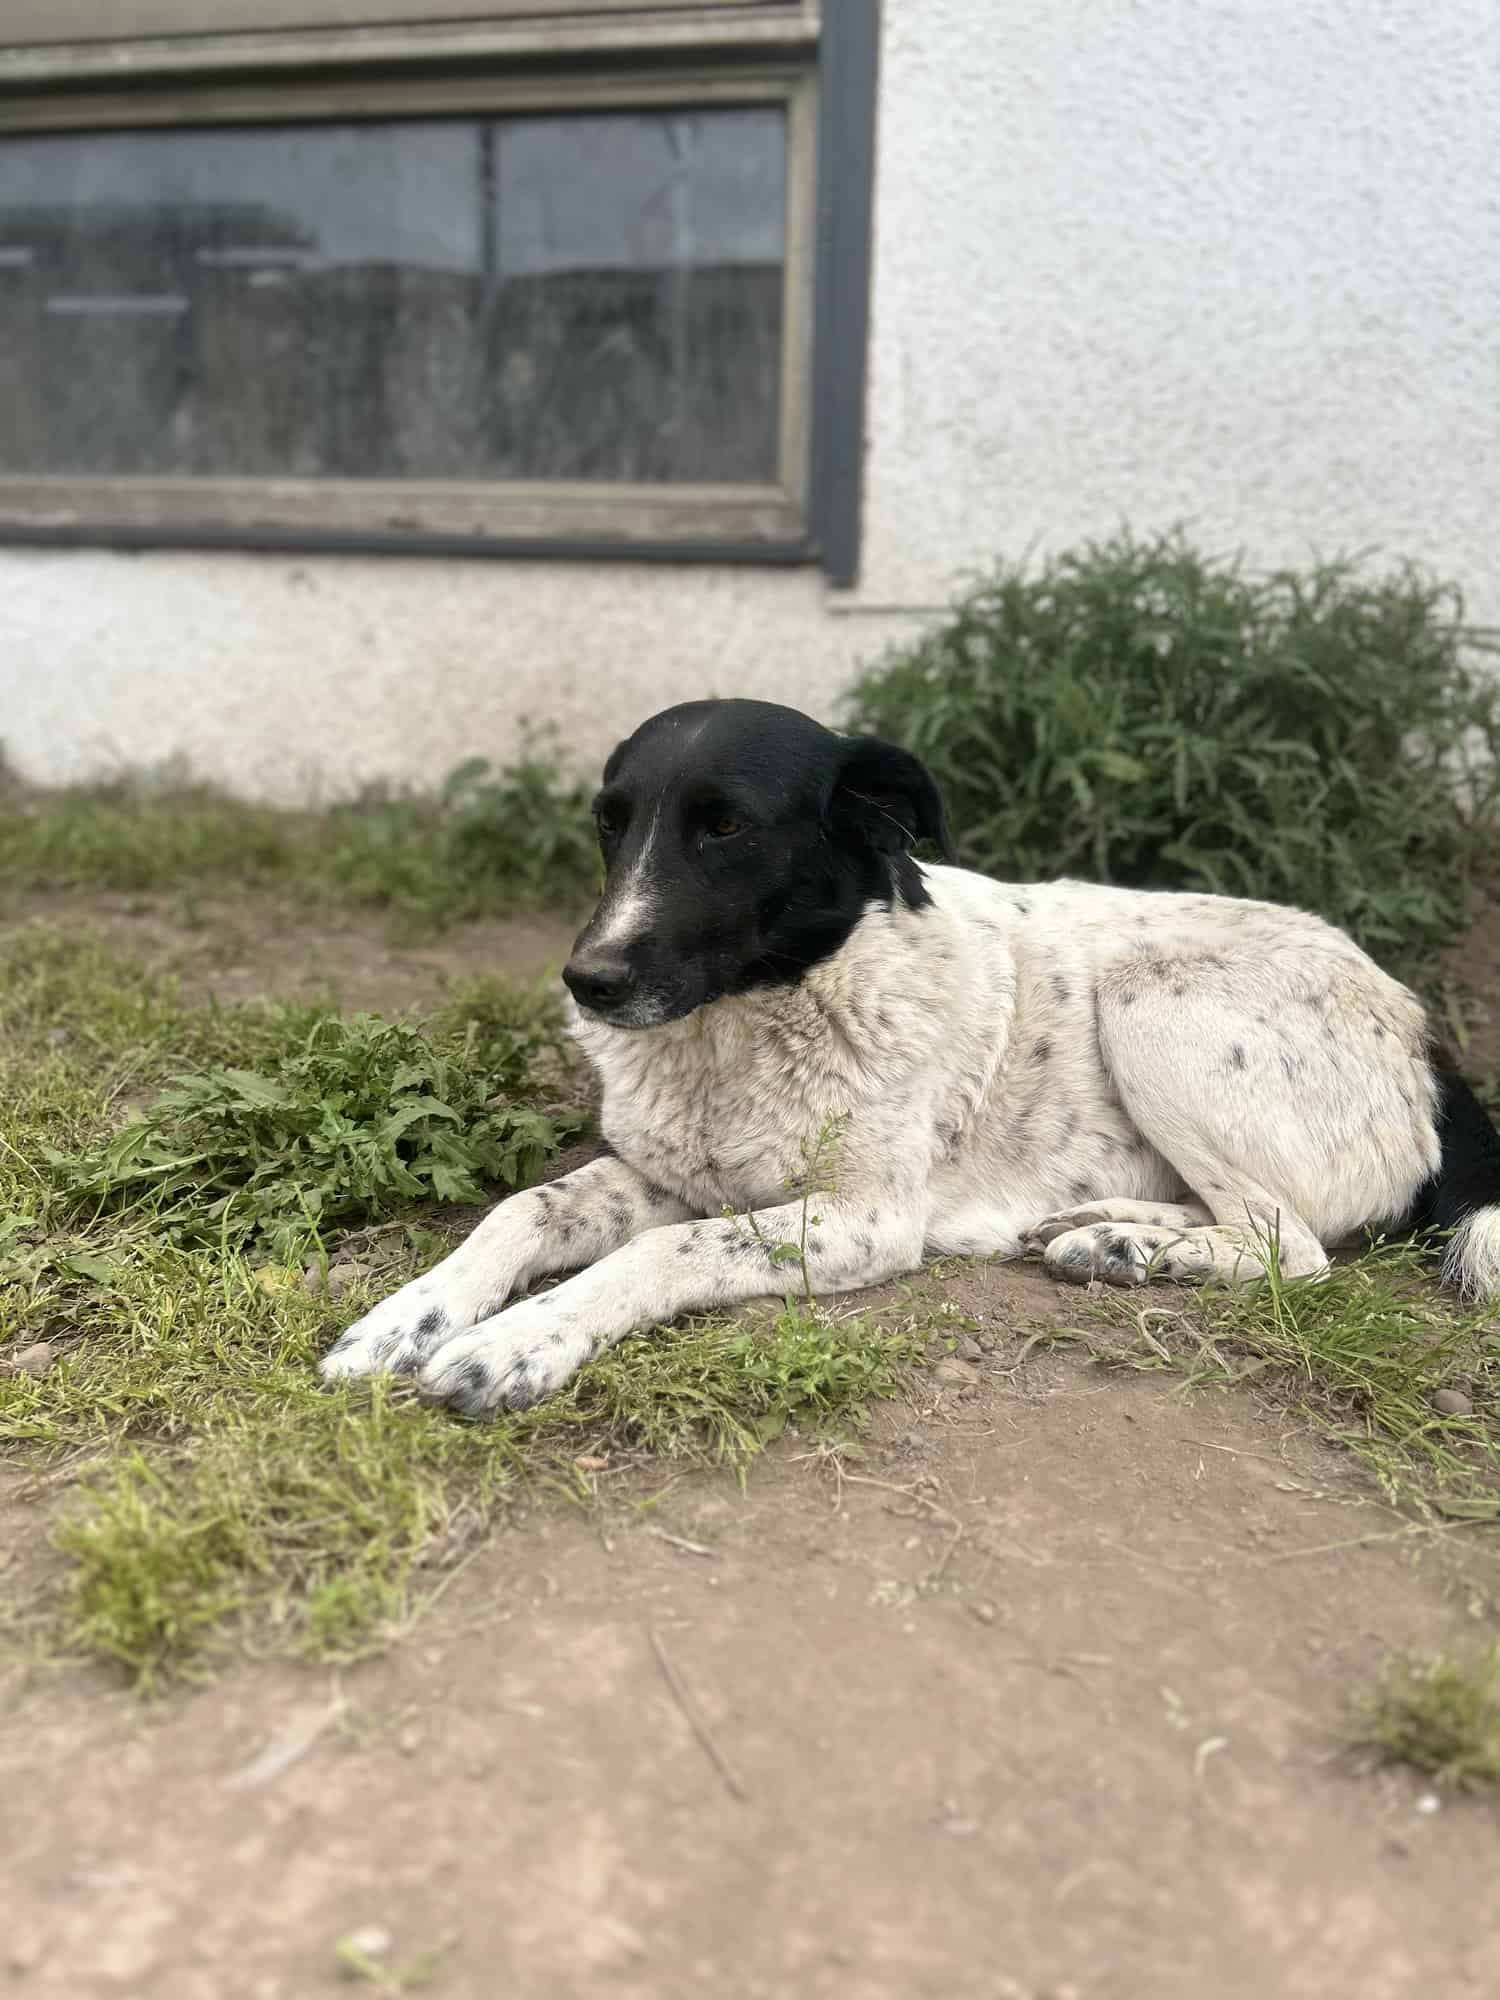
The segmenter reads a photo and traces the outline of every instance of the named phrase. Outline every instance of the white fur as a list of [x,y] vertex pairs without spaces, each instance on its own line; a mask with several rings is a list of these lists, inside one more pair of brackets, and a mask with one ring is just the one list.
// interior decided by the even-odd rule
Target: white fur
[[[1272,1240],[1287,1275],[1316,1275],[1330,1247],[1362,1226],[1399,1218],[1440,1159],[1421,1006],[1341,933],[1297,910],[1203,895],[1146,894],[1076,883],[1014,887],[954,868],[930,868],[927,908],[871,906],[841,950],[793,984],[716,1001],[675,1022],[631,1031],[578,1016],[574,1031],[603,1078],[603,1129],[616,1154],[502,1204],[454,1254],[354,1325],[322,1364],[331,1377],[393,1367],[419,1373],[423,1391],[473,1412],[535,1401],[624,1334],[691,1310],[729,1306],[788,1281],[771,1251],[800,1233],[807,1148],[837,1127],[823,1192],[809,1198],[808,1272],[816,1290],[866,1286],[914,1268],[925,1252],[1016,1255],[1038,1246],[1059,1276],[1135,1284],[1150,1276],[1259,1276]],[[1461,1283],[1488,1294],[1500,1288],[1500,1210],[1466,1223],[1449,1259]],[[554,1290],[507,1306],[543,1273],[579,1270]]]
[[1491,1207],[1478,1210],[1467,1217],[1453,1234],[1444,1259],[1443,1278],[1467,1299],[1482,1301],[1500,1295],[1500,1209]]
[[656,863],[655,848],[660,831],[661,809],[658,805],[636,858],[627,875],[607,896],[591,925],[594,948],[600,952],[623,952],[650,932],[656,918],[658,892],[654,880]]

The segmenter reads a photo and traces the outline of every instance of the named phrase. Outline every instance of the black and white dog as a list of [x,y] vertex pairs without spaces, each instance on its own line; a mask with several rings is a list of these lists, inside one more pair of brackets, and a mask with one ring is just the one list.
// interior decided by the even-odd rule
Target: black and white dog
[[[608,878],[565,971],[577,1036],[602,1077],[605,1154],[556,1182],[508,1198],[452,1254],[350,1327],[321,1364],[330,1379],[388,1369],[417,1375],[423,1392],[471,1414],[532,1404],[629,1331],[780,1288],[773,1251],[800,1234],[809,1148],[832,1132],[837,1156],[807,1239],[807,1268],[817,1290],[863,1287],[913,1269],[927,1253],[1043,1255],[1051,1272],[1074,1281],[1261,1277],[1272,1241],[1285,1276],[1317,1276],[1331,1247],[1364,1227],[1449,1229],[1445,1275],[1469,1295],[1500,1292],[1500,1140],[1464,1082],[1435,1058],[1422,1006],[1339,932],[1299,910],[1205,895],[1134,892],[1076,882],[1015,886],[911,857],[919,840],[952,852],[936,782],[914,755],[874,739],[841,736],[781,706],[736,700],[691,702],[652,717],[611,754],[594,808]],[[540,1296],[522,1296],[540,1277],[578,1273]]]

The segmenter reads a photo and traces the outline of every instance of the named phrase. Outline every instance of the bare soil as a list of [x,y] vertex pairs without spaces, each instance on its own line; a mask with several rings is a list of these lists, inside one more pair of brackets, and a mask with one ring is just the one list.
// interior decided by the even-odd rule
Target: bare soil
[[405,942],[381,919],[354,915],[323,917],[271,896],[247,893],[230,898],[145,897],[115,893],[29,894],[6,909],[7,921],[34,921],[55,928],[94,932],[145,963],[171,966],[189,1000],[229,1004],[265,995],[302,1001],[332,996],[346,1012],[367,1011],[393,1014],[434,1004],[456,982],[490,973],[530,981],[561,968],[578,928],[577,920],[534,914],[465,925],[429,941]]
[[[738,1486],[730,1476],[588,1467],[594,1502],[518,1510],[383,1658],[339,1671],[250,1662],[147,1707],[100,1671],[15,1669],[0,1688],[0,1990],[81,2000],[315,2000],[359,1977],[459,2000],[813,1996],[812,2000],[1390,1999],[1500,1992],[1500,1935],[1490,1915],[1499,1846],[1494,1804],[1435,1798],[1411,1775],[1362,1771],[1343,1745],[1347,1700],[1391,1649],[1462,1647],[1493,1634],[1500,1587],[1489,1531],[1416,1529],[1389,1510],[1349,1458],[1243,1388],[1186,1394],[1169,1376],[1107,1370],[1027,1332],[1071,1324],[1081,1304],[1031,1270],[976,1267],[924,1280],[979,1321],[986,1353],[925,1370],[910,1402],[881,1410],[862,1456],[838,1470],[803,1440],[783,1439]],[[356,926],[317,943],[346,1004],[409,1005],[508,942],[497,927],[407,955]],[[0,1472],[0,1562],[41,1566],[57,1493]],[[294,991],[294,950],[267,932],[244,958],[278,992]],[[339,1968],[337,1940],[373,1928],[366,1974]],[[162,916],[140,950],[177,950]]]

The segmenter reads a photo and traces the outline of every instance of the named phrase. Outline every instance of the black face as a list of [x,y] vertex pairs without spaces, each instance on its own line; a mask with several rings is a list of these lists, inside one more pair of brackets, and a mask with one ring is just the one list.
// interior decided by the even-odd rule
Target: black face
[[585,1012],[615,1026],[644,1028],[682,1017],[710,1000],[769,984],[790,983],[841,946],[869,903],[899,898],[916,908],[930,900],[909,848],[926,838],[953,860],[941,799],[934,778],[912,754],[872,738],[842,737],[794,710],[757,701],[729,700],[686,703],[653,716],[611,754],[594,810],[608,875],[598,909],[577,940],[562,977]]

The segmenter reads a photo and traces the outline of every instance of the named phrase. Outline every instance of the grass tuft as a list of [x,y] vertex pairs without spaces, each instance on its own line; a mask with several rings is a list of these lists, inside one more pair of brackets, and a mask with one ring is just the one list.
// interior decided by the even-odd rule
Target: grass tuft
[[920,1348],[913,1336],[791,1305],[762,1327],[709,1319],[625,1342],[546,1405],[474,1426],[420,1405],[408,1385],[382,1381],[333,1392],[319,1387],[312,1364],[343,1314],[303,1295],[266,1294],[247,1265],[236,1265],[210,1319],[198,1305],[147,1339],[138,1313],[129,1332],[99,1328],[72,1350],[67,1366],[39,1380],[0,1381],[0,1436],[44,1438],[56,1448],[153,1435],[185,1438],[177,1451],[129,1450],[83,1488],[57,1530],[57,1544],[72,1559],[59,1626],[67,1649],[119,1662],[142,1687],[191,1672],[235,1639],[328,1660],[357,1658],[398,1632],[511,1490],[547,1481],[577,1491],[574,1457],[648,1454],[692,1462],[742,1465],[787,1426],[846,1435],[860,1428],[871,1400],[894,1393]]
[[1406,1658],[1388,1664],[1377,1688],[1356,1705],[1352,1736],[1355,1745],[1383,1762],[1408,1766],[1437,1783],[1472,1790],[1500,1782],[1500,1646],[1491,1646],[1468,1666],[1441,1656],[1423,1660]]
[[[1366,1464],[1390,1499],[1457,1519],[1500,1519],[1500,1338],[1490,1310],[1466,1308],[1434,1286],[1432,1264],[1416,1247],[1379,1244],[1356,1259],[1337,1263],[1318,1281],[1286,1281],[1270,1248],[1265,1282],[1239,1286],[1211,1285],[1177,1295],[1172,1308],[1153,1312],[1142,1344],[1112,1355],[1137,1367],[1173,1366],[1198,1383],[1256,1380],[1259,1387],[1303,1413]],[[1460,1391],[1467,1408],[1464,1414],[1445,1413],[1436,1402],[1442,1390]],[[1115,1303],[1114,1313],[1132,1318],[1131,1309]]]
[[588,811],[589,785],[565,770],[549,735],[533,731],[517,759],[498,768],[481,758],[459,766],[436,795],[402,794],[379,788],[323,812],[283,810],[238,800],[170,771],[52,792],[0,782],[0,880],[15,890],[97,889],[142,893],[261,890],[317,907],[387,910],[407,932],[429,932],[463,920],[540,907],[582,907],[598,884],[597,850]]

